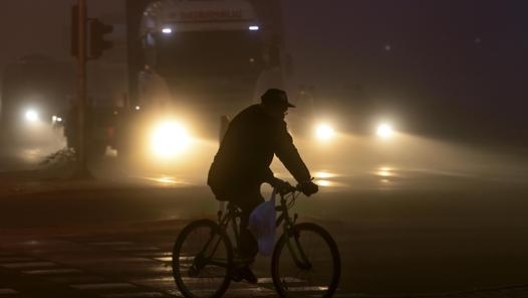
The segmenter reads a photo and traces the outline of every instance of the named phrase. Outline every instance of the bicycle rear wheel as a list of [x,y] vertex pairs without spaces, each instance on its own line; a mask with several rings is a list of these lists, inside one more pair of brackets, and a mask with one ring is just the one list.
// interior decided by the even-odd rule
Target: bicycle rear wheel
[[336,243],[325,229],[313,223],[301,223],[294,226],[292,233],[286,233],[280,238],[275,247],[272,257],[272,279],[278,294],[282,297],[332,297],[338,285],[341,271],[341,264],[339,252]]
[[185,297],[194,298],[210,298],[221,297],[230,285],[230,271],[232,267],[233,257],[233,253],[232,246],[224,230],[221,229],[217,223],[206,219],[193,222],[186,226],[179,235],[176,240],[174,245],[172,257],[172,271],[174,279],[178,288]]

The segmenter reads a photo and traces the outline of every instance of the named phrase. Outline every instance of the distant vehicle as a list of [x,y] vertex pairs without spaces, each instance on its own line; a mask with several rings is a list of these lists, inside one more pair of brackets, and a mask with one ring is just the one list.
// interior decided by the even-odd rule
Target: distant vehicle
[[8,64],[3,74],[1,121],[3,133],[15,140],[22,132],[24,128],[39,123],[48,123],[59,122],[63,119],[55,115],[67,109],[73,93],[74,71],[72,63],[54,61],[49,58],[41,56],[26,56],[17,61]]
[[119,153],[125,154],[135,151],[151,156],[170,157],[181,151],[191,137],[218,138],[221,116],[234,114],[245,106],[255,102],[255,95],[265,91],[265,77],[281,66],[280,1],[218,0],[206,0],[202,1],[182,0],[145,1],[129,0],[127,4],[129,101],[127,111],[121,113],[122,117],[116,131],[118,140],[116,147]]

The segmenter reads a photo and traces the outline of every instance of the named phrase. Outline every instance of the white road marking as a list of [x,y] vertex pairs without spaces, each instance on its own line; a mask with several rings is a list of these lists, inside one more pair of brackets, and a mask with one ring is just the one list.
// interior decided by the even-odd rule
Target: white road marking
[[35,261],[35,258],[27,257],[0,257],[0,263],[7,263],[20,262]]
[[149,246],[129,246],[127,247],[122,247],[114,248],[115,250],[120,251],[157,251],[161,250],[157,247]]
[[133,242],[123,241],[110,241],[106,242],[97,242],[87,243],[91,245],[102,246],[120,246],[131,245],[135,244]]
[[45,267],[53,267],[58,266],[58,265],[52,262],[25,262],[21,263],[8,263],[0,264],[0,268],[1,267],[12,269],[29,268],[34,267],[38,268]]
[[114,294],[102,295],[103,297],[112,298],[121,298],[121,297],[125,298],[129,298],[140,297],[138,298],[145,297],[165,297],[165,294],[158,292],[141,292],[137,293],[126,293]]
[[0,295],[6,295],[17,294],[20,293],[12,289],[6,288],[0,288]]
[[157,257],[161,257],[170,256],[173,254],[170,252],[164,252],[158,251],[160,252],[156,252],[152,251],[154,252],[134,252],[134,255],[138,256],[154,258]]
[[70,287],[81,290],[97,290],[116,289],[121,289],[136,288],[136,286],[132,284],[128,283],[97,283],[93,284],[84,284],[70,285]]
[[68,268],[66,269],[51,269],[33,270],[25,271],[23,272],[27,274],[38,275],[44,275],[63,274],[78,273],[82,273],[82,271],[78,269]]

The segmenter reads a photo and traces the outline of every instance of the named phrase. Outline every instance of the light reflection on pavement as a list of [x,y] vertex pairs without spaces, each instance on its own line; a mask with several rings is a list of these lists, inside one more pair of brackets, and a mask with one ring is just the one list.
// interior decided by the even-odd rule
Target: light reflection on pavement
[[[354,283],[341,285],[352,292],[385,293],[455,290],[525,282],[528,243],[525,236],[527,230],[525,204],[527,163],[516,157],[406,136],[399,136],[400,144],[389,148],[390,143],[348,138],[336,147],[317,148],[302,140],[296,144],[322,190],[311,198],[299,200],[296,206],[302,220],[319,222],[328,227],[343,253],[343,278]],[[75,225],[98,225],[110,232],[106,225],[127,222],[149,223],[158,227],[174,220],[184,224],[194,218],[215,216],[218,205],[205,185],[206,174],[216,148],[211,145],[205,148],[192,166],[126,166],[116,157],[108,156],[90,166],[97,179],[93,181],[45,181],[35,186],[36,191],[53,182],[56,188],[74,189],[78,192],[64,192],[63,197],[32,195],[20,200],[3,200],[2,205],[12,204],[1,218],[3,229],[28,225],[41,228],[47,223],[72,233],[79,233]],[[277,176],[292,182],[291,177],[279,162],[275,161],[272,167]],[[137,238],[150,243],[156,243],[149,233],[139,224]],[[97,265],[99,270],[119,270],[108,258]],[[169,246],[175,235],[171,229],[164,237],[164,245]],[[129,241],[130,234],[124,233],[121,238],[112,240]],[[39,246],[40,240],[36,239],[24,247]],[[92,239],[96,244],[106,239]],[[24,152],[30,156],[38,152]],[[128,268],[138,270],[135,264]],[[13,177],[6,174],[0,179]],[[22,222],[19,214],[25,215]]]
[[147,176],[130,176],[130,178],[136,178],[136,179],[145,181],[149,182],[153,182],[155,186],[183,186],[187,185],[190,186],[193,184],[184,180],[179,180],[176,178],[171,176],[163,175],[162,175],[157,177],[155,176],[151,177]]
[[62,130],[58,129],[52,129],[50,126],[42,124],[34,131],[26,131],[17,139],[9,139],[0,132],[0,161],[0,172],[12,172],[37,169],[40,163],[48,156],[59,150],[65,146],[65,141],[62,135]]
[[[468,183],[473,183],[491,181],[518,185],[524,183],[528,174],[528,162],[517,157],[495,152],[489,152],[476,148],[440,142],[412,136],[400,135],[394,140],[380,142],[374,139],[341,135],[334,143],[323,146],[315,146],[311,140],[301,139],[296,142],[297,147],[314,177],[314,182],[320,185],[322,192],[339,193],[358,190],[381,190],[385,191],[426,189],[430,190],[463,187]],[[206,186],[206,177],[209,166],[217,150],[217,144],[213,141],[199,141],[196,148],[191,151],[193,157],[172,163],[160,163],[124,164],[122,160],[113,154],[90,164],[91,173],[98,179],[97,184],[117,183],[123,185],[139,185],[155,187],[179,187]],[[61,146],[63,141],[54,141],[39,147],[28,147],[11,150],[4,148],[0,154],[0,171],[6,173],[0,176],[5,189],[14,189],[21,191],[28,187],[38,189],[48,174],[54,177],[68,175],[65,169],[58,167],[44,168],[38,165],[49,154]],[[280,161],[274,160],[271,168],[279,178],[295,183]],[[30,181],[33,173],[38,173],[37,180]],[[60,187],[76,187],[74,183]],[[14,171],[17,175],[9,175]]]

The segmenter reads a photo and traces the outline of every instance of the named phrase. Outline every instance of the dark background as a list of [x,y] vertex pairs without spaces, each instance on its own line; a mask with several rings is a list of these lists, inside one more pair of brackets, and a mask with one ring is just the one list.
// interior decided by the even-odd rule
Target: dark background
[[378,108],[379,112],[399,115],[409,130],[426,134],[432,134],[484,141],[514,143],[521,146],[528,135],[527,121],[525,116],[527,95],[526,81],[528,66],[528,23],[524,13],[528,7],[528,1],[452,1],[448,0],[434,1],[378,1],[332,1],[330,5],[315,4],[300,6],[297,14],[292,4],[288,8],[290,35],[298,33],[293,47],[301,66],[296,71],[312,78],[327,92],[341,97],[347,91],[351,94],[360,94]]
[[[528,22],[525,15],[528,10],[528,2],[520,0],[431,0],[427,1],[409,0],[344,0],[322,1],[289,0],[283,2],[285,23],[286,43],[294,62],[294,80],[297,85],[312,86],[317,102],[332,105],[345,102],[354,105],[351,113],[358,117],[367,117],[366,110],[399,118],[399,126],[408,131],[421,134],[524,147],[525,140],[528,136],[527,121],[525,116],[527,93],[526,89],[528,41]],[[37,1],[0,1],[0,70],[9,62],[23,55],[36,53],[60,59],[68,59],[70,6],[77,1],[69,0]],[[115,16],[121,13],[124,6],[123,0],[103,1],[89,1],[90,16]]]

